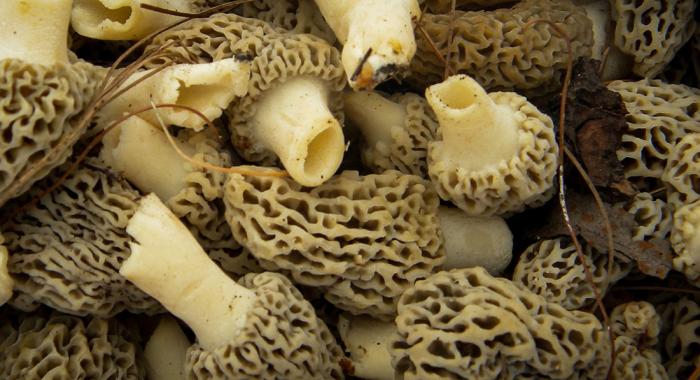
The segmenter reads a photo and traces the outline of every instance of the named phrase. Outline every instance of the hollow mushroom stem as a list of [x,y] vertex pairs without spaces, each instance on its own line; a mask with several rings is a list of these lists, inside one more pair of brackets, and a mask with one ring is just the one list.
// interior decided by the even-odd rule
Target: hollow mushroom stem
[[170,312],[185,322],[194,332],[201,346],[207,350],[213,350],[236,338],[246,322],[246,318],[255,301],[255,293],[233,281],[213,262],[179,219],[152,193],[142,199],[138,209],[129,222],[126,231],[137,241],[130,244],[131,256],[121,265],[120,274],[157,300]]
[[329,179],[337,170],[342,160],[345,150],[343,133],[340,124],[333,115],[328,107],[329,88],[321,79],[304,76],[293,78],[266,92],[258,103],[257,111],[252,120],[253,133],[260,142],[276,154],[292,178],[304,186],[317,186]]
[[145,37],[149,34],[174,23],[183,18],[141,8],[141,4],[147,4],[170,10],[191,13],[196,11],[192,1],[184,0],[75,0],[72,12],[71,20],[73,28],[78,34],[95,39],[106,40],[137,40]]
[[385,98],[379,94],[374,92],[359,91],[347,93],[344,98],[344,111],[347,118],[359,128],[367,143],[371,146],[381,143],[388,145],[392,144],[391,129],[395,126],[402,127],[406,116],[405,106]]
[[341,315],[338,327],[341,338],[352,361],[354,371],[353,375],[363,379],[374,380],[394,380],[394,370],[391,363],[391,342],[393,337],[397,332],[397,328],[394,322],[387,322],[378,320],[365,316],[357,316]]
[[417,0],[315,0],[322,14],[339,39],[343,43],[342,62],[352,88],[356,90],[372,88],[388,78],[402,68],[407,67],[416,51],[413,23],[420,15],[420,8]]
[[518,124],[514,113],[508,106],[496,104],[483,88],[473,79],[465,75],[455,75],[442,82],[426,89],[426,99],[435,113],[439,122],[442,135],[442,153],[445,159],[453,162],[465,171],[478,170],[497,164],[516,155],[518,150]]
[[30,63],[39,64],[49,66],[56,63],[68,63],[68,56],[67,39],[70,20],[70,13],[72,0],[1,0],[0,5],[0,14],[2,18],[0,25],[0,59],[14,58]]

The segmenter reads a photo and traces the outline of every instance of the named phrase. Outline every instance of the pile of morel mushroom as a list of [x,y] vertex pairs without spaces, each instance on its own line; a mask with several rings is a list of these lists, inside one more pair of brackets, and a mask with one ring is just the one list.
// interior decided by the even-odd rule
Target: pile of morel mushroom
[[694,0],[4,0],[0,1],[0,285],[0,379],[426,379],[500,380],[505,379],[700,380],[700,88],[698,5]]

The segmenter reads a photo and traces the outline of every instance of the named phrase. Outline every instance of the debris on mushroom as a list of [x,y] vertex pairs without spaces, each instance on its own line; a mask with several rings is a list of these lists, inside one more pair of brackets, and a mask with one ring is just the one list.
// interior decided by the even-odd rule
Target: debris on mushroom
[[[244,96],[248,88],[250,69],[249,64],[233,58],[201,64],[184,64],[168,67],[155,74],[150,70],[136,72],[120,87],[125,88],[139,81],[139,83],[119,96],[100,110],[100,118],[103,124],[115,120],[125,114],[150,107],[152,102],[156,104],[176,104],[192,108],[198,111],[209,120],[217,119],[222,115],[223,111],[235,97]],[[189,110],[176,108],[160,108],[158,112],[163,122],[168,126],[172,125],[200,130],[204,128],[206,120]],[[154,125],[159,126],[159,120],[152,111],[138,114],[140,117]]]
[[[521,255],[513,273],[513,282],[526,289],[545,298],[549,302],[555,303],[569,310],[577,310],[595,301],[595,294],[591,284],[588,280],[583,266],[576,252],[576,248],[570,240],[565,238],[541,240],[529,246]],[[608,287],[626,276],[631,271],[631,265],[614,260],[612,273],[607,271],[608,259],[607,253],[598,252],[586,245],[584,249],[584,257],[593,279],[593,283],[603,296],[609,288],[602,288],[607,283]]]
[[333,30],[339,41],[343,46],[342,61],[350,86],[355,90],[371,90],[377,85],[408,66],[416,52],[416,43],[414,33],[414,24],[420,16],[421,11],[417,0],[315,0],[327,23]]
[[230,104],[226,112],[229,119],[229,128],[234,145],[243,158],[249,161],[273,164],[278,158],[292,178],[306,186],[317,186],[330,178],[338,168],[344,155],[345,147],[340,110],[342,101],[341,92],[346,85],[338,51],[323,40],[312,35],[296,34],[273,28],[265,22],[229,14],[218,14],[206,19],[190,21],[177,28],[159,35],[146,50],[156,49],[169,41],[178,42],[164,51],[184,58],[195,57],[200,62],[210,62],[237,56],[251,56],[251,75],[247,95],[236,99]]
[[672,211],[665,201],[661,199],[654,199],[652,194],[647,192],[642,192],[636,194],[625,207],[628,212],[633,215],[637,224],[633,232],[632,239],[638,241],[657,238],[666,239],[671,230],[673,221],[672,215]]
[[191,344],[175,319],[169,316],[163,316],[145,346],[144,355],[146,363],[146,367],[149,380],[185,380],[185,367],[187,351]]
[[465,75],[457,75],[426,89],[426,98],[436,115],[440,125],[439,132],[442,138],[428,144],[428,169],[430,177],[441,198],[450,201],[470,215],[479,216],[502,215],[521,211],[526,208],[544,204],[552,195],[558,150],[551,119],[528,102],[526,98],[515,93],[503,92],[488,93],[473,79]]
[[653,0],[611,0],[612,19],[615,24],[614,42],[617,48],[634,58],[633,72],[640,76],[650,78],[657,76],[672,59],[678,51],[691,37],[695,28],[695,22],[693,16],[696,5],[694,0],[663,1]]
[[376,173],[380,173],[386,170],[398,170],[404,173],[417,175],[427,179],[427,144],[437,138],[438,124],[435,115],[424,98],[414,94],[408,93],[392,95],[388,98],[377,92],[369,92],[359,91],[347,93],[345,97],[344,111],[349,121],[359,128],[364,138],[364,143],[362,147],[362,159],[364,164]]
[[15,0],[2,0],[0,4],[0,13],[3,17],[3,24],[0,30],[1,43],[0,51],[0,206],[29,189],[31,185],[67,159],[73,146],[86,126],[79,123],[79,116],[92,97],[102,73],[98,68],[84,62],[71,63],[68,57],[67,41],[71,0],[39,0],[35,1]]
[[142,3],[174,11],[186,13],[193,13],[199,10],[194,6],[194,2],[190,0],[74,0],[71,17],[71,25],[78,34],[95,39],[106,40],[139,40],[156,31],[182,20],[184,18],[142,8]]
[[617,153],[618,158],[623,164],[628,178],[644,182],[653,182],[645,187],[655,185],[654,180],[660,179],[666,167],[669,155],[674,145],[687,133],[700,132],[700,113],[693,110],[700,109],[700,90],[682,85],[668,84],[658,80],[645,79],[636,82],[614,81],[607,85],[609,89],[621,95],[628,112],[625,118],[629,126],[622,137],[622,144]]
[[229,278],[207,255],[187,229],[155,195],[151,194],[142,199],[138,209],[129,222],[127,232],[137,241],[131,243],[131,255],[122,265],[120,273],[146,292],[161,302],[166,309],[185,322],[195,333],[198,341],[188,350],[186,368],[188,378],[210,378],[215,375],[233,379],[242,378],[342,378],[339,361],[343,354],[324,323],[317,317],[312,307],[284,276],[272,273],[253,274],[244,276],[238,284]]
[[7,249],[4,245],[4,237],[0,232],[0,307],[4,304],[11,298],[13,291],[13,280],[9,273],[8,269],[9,253]]
[[441,81],[445,72],[445,65],[436,56],[435,48],[446,57],[452,74],[469,74],[486,89],[531,89],[557,86],[558,72],[564,69],[568,60],[566,40],[554,32],[545,24],[527,24],[539,19],[551,21],[564,30],[571,40],[574,57],[590,56],[593,43],[592,25],[584,9],[569,1],[555,0],[525,0],[515,4],[512,8],[473,12],[458,11],[454,14],[424,14],[421,19],[421,25],[427,36],[417,32],[417,52],[411,63],[408,81],[422,88]]
[[444,237],[445,255],[446,259],[440,268],[445,270],[480,266],[486,269],[491,275],[498,275],[508,266],[512,259],[513,237],[511,231],[503,218],[497,216],[483,217],[472,217],[465,214],[462,210],[441,206],[437,212],[440,228]]
[[397,330],[394,322],[380,321],[367,316],[357,316],[341,314],[338,324],[338,330],[340,337],[344,344],[350,360],[352,361],[353,375],[362,379],[375,380],[394,380],[394,372],[391,362],[391,342]]
[[[65,313],[109,317],[125,310],[133,312],[152,314],[163,310],[158,303],[130,283],[118,273],[121,264],[129,255],[128,236],[124,230],[130,217],[135,211],[140,194],[128,182],[91,161],[74,172],[51,194],[43,195],[37,203],[0,226],[6,241],[6,245],[11,254],[7,265],[14,281],[14,295],[10,305],[26,311],[34,310],[40,303]],[[52,175],[47,182],[29,193],[25,202],[40,195],[45,188],[58,179]]]
[[700,345],[700,305],[695,301],[684,296],[680,300],[661,306],[661,314],[664,326],[664,330],[662,343],[664,359],[664,365],[671,379],[689,379],[694,370],[700,365],[700,357],[697,350]]
[[407,290],[400,299],[396,321],[398,332],[392,345],[392,355],[397,379],[432,379],[443,378],[447,375],[453,378],[468,379],[575,378],[582,379],[605,379],[610,363],[610,342],[604,327],[594,315],[579,311],[569,311],[504,279],[491,277],[484,269],[479,267],[436,273]]
[[308,190],[289,178],[279,178],[230,175],[224,189],[227,218],[235,239],[257,257],[262,267],[269,270],[284,270],[297,283],[324,289],[326,299],[341,309],[357,314],[369,314],[377,318],[386,319],[395,316],[395,304],[399,296],[418,279],[426,276],[445,259],[437,215],[439,200],[429,183],[419,177],[391,171],[376,175],[360,176],[357,172],[345,171],[318,187]]
[[673,225],[671,232],[670,240],[675,253],[673,260],[674,269],[685,274],[686,278],[697,286],[700,286],[700,199],[694,202],[682,206],[675,211]]
[[[662,175],[662,179],[666,185],[668,202],[675,211],[688,204],[700,199],[700,133],[689,133],[684,136],[674,145],[669,154],[666,167]],[[700,122],[697,127],[700,128]],[[698,100],[700,103],[700,96]]]
[[295,33],[302,33],[315,35],[327,41],[331,44],[335,43],[336,37],[333,31],[324,19],[314,0],[257,0],[239,5],[235,12],[245,17],[253,17],[264,21],[275,27],[281,27]]
[[14,312],[6,308],[0,317],[0,379],[145,379],[146,371],[142,362],[138,336],[134,331],[133,327],[125,325],[116,320],[107,320],[96,317],[83,319],[54,312],[50,313],[44,312],[29,314]]

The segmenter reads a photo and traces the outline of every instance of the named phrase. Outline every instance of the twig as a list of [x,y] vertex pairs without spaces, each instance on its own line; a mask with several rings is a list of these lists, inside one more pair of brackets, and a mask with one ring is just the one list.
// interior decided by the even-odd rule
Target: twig
[[452,52],[454,37],[454,23],[456,15],[456,0],[452,0],[451,4],[451,8],[450,19],[448,25],[448,43],[446,56],[445,61],[445,66],[443,74],[443,80],[447,79],[447,78],[451,72],[451,68],[450,64]]

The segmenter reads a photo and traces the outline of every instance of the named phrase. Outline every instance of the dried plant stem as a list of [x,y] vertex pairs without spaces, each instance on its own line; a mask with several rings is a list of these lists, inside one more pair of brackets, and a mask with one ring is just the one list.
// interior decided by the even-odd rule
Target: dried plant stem
[[700,296],[700,289],[679,288],[658,286],[621,286],[614,288],[614,290],[637,291],[652,291],[667,292],[680,293],[691,294]]
[[696,380],[700,379],[700,364],[697,366],[696,366],[694,370],[689,377],[688,380]]
[[446,55],[445,60],[445,66],[443,76],[443,80],[447,79],[447,78],[451,72],[451,66],[450,64],[452,52],[454,37],[454,25],[456,14],[456,0],[451,0],[451,8],[450,19],[448,25],[448,43]]

